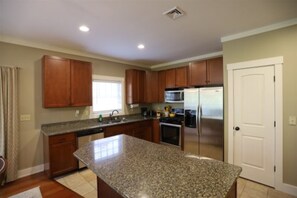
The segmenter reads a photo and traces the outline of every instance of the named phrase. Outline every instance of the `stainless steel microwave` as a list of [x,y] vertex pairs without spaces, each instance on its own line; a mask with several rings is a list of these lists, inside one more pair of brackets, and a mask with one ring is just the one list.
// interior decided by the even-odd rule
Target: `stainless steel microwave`
[[184,101],[184,90],[165,90],[164,98],[165,102],[170,103],[183,103]]

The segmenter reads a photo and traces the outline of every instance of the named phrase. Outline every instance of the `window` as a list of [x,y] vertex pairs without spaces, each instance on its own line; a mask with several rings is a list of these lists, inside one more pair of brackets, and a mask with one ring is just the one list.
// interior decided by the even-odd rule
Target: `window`
[[106,114],[108,115],[111,111],[116,109],[117,110],[121,113],[123,113],[123,85],[124,79],[122,78],[105,76],[93,75],[93,104],[92,109],[93,115]]

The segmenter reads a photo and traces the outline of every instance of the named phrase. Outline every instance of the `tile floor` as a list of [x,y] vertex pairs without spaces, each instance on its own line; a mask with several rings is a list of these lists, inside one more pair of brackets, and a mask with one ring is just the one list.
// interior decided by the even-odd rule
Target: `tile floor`
[[[57,181],[68,188],[87,198],[97,198],[97,193],[96,176],[93,172],[88,169],[85,169],[62,177],[56,178],[56,182]],[[274,189],[245,179],[239,178],[238,181],[237,188],[238,198],[297,198],[297,196],[292,196],[282,192],[274,190]]]

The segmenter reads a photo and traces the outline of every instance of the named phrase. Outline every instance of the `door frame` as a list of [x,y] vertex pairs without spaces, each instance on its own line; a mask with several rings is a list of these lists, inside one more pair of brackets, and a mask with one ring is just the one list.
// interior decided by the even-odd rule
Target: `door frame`
[[275,132],[275,158],[274,158],[276,169],[274,177],[274,185],[275,189],[285,191],[284,187],[283,178],[283,81],[282,77],[283,63],[283,56],[278,56],[280,57],[275,57],[255,60],[228,64],[227,65],[228,77],[227,75],[228,83],[228,119],[228,127],[227,140],[228,144],[227,148],[228,156],[228,163],[234,164],[234,140],[233,136],[234,130],[233,131],[234,121],[234,101],[233,99],[234,91],[233,78],[234,70],[259,67],[272,66],[274,67],[275,77],[275,87],[274,85],[275,93],[275,119],[276,123]]

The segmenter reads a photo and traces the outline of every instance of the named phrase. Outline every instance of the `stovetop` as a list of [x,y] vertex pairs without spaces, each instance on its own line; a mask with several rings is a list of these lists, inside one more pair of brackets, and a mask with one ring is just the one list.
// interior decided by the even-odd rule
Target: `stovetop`
[[160,122],[174,124],[180,124],[181,126],[182,122],[183,120],[184,122],[184,116],[177,116],[175,117],[161,117],[159,120]]

